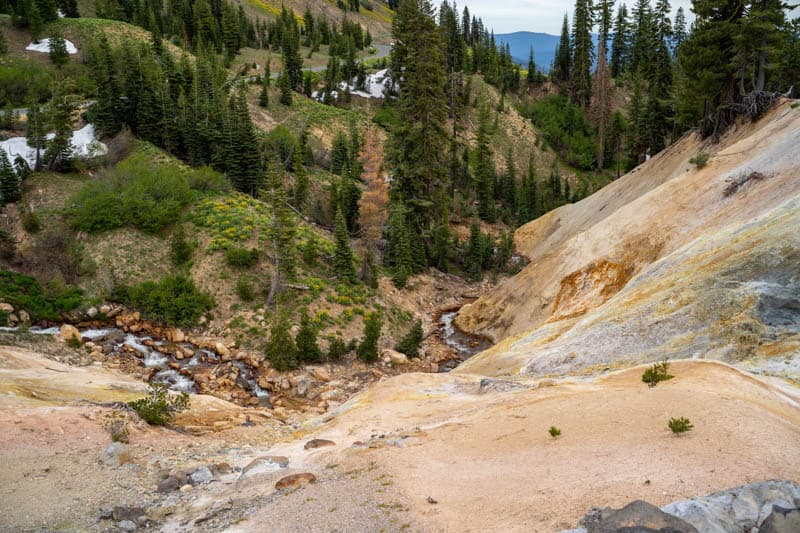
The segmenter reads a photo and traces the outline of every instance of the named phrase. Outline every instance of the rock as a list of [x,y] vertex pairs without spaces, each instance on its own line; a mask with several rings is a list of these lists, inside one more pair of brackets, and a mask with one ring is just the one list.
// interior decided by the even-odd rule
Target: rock
[[123,520],[119,522],[118,521],[117,526],[120,530],[129,532],[134,531],[137,529],[137,524],[130,520]]
[[79,343],[81,341],[81,337],[80,333],[77,328],[71,325],[67,324],[63,324],[60,328],[60,335],[63,340],[68,342],[72,339],[76,339]]
[[20,310],[19,313],[19,319],[22,323],[26,324],[30,324],[31,322],[31,318],[28,312],[24,310]]
[[108,316],[112,309],[110,305],[105,304],[100,306],[99,310],[100,314],[107,316]]
[[189,476],[189,480],[192,485],[204,484],[208,483],[212,481],[214,476],[208,467],[204,466],[200,466],[192,472]]
[[800,487],[789,481],[770,480],[750,484],[718,492],[707,496],[671,503],[663,507],[662,510],[691,524],[700,531],[749,531],[764,522],[775,506],[792,509],[800,506]]
[[758,533],[795,533],[800,532],[800,508],[788,509],[777,505],[772,507],[772,512],[764,521],[758,531]]
[[335,442],[330,440],[322,439],[312,439],[305,444],[304,449],[307,450],[315,449],[323,447],[331,446],[335,446]]
[[86,311],[86,315],[90,318],[95,318],[98,314],[98,310],[95,306],[91,307]]
[[390,363],[395,366],[400,366],[408,364],[408,359],[406,355],[402,353],[392,349],[385,349],[382,353],[383,356],[388,358]]
[[297,381],[296,388],[296,395],[299,396],[304,397],[308,394],[310,385],[310,381],[306,378],[302,378]]
[[2,311],[10,314],[14,312],[15,311],[14,306],[8,303],[3,302],[1,303],[0,304],[0,311]]
[[265,473],[273,472],[283,468],[287,468],[289,461],[287,457],[281,456],[265,456],[254,459],[243,468],[241,473],[240,478],[246,478]]
[[8,315],[8,323],[11,324],[16,325],[19,321],[19,319],[16,314],[12,313]]
[[673,533],[699,533],[695,527],[675,516],[665,513],[657,507],[641,500],[636,500],[618,510],[608,509],[599,510],[595,509],[589,512],[583,520],[583,524],[589,533],[615,533],[619,531],[642,532],[653,531],[651,532],[666,531]]
[[180,343],[185,341],[186,337],[184,333],[181,329],[177,328],[172,328],[166,331],[166,335],[167,339],[175,343]]
[[120,442],[112,442],[103,452],[101,458],[102,463],[110,467],[116,467],[126,463],[130,463],[131,461],[130,451],[126,445]]
[[191,484],[186,484],[182,486],[181,486],[179,490],[184,493],[189,492],[193,490],[193,488]]
[[116,521],[122,521],[126,520],[135,521],[141,516],[145,515],[145,509],[140,507],[114,506],[111,511],[110,518]]
[[157,492],[162,493],[168,493],[179,489],[183,484],[175,477],[170,476],[160,482],[157,488]]
[[325,382],[329,382],[331,380],[331,376],[328,370],[323,367],[307,367],[306,369],[313,378],[319,381]]
[[282,478],[274,485],[277,490],[292,489],[297,489],[308,483],[314,483],[316,480],[316,476],[311,473],[300,473],[287,476]]
[[230,352],[228,348],[221,342],[216,342],[214,345],[214,351],[219,355],[222,357],[226,357],[230,356]]
[[344,395],[344,392],[338,389],[330,389],[332,390],[325,391],[320,394],[320,399],[327,401],[338,401],[342,399]]

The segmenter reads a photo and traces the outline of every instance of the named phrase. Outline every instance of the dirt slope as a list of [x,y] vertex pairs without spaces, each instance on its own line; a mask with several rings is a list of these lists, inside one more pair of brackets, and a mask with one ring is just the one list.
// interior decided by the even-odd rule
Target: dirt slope
[[[593,505],[620,505],[639,497],[658,504],[759,479],[800,478],[800,416],[798,391],[766,382],[720,363],[683,362],[672,365],[676,378],[649,390],[640,380],[641,368],[620,372],[592,382],[517,384],[518,390],[492,391],[515,386],[500,381],[482,389],[478,376],[404,375],[376,385],[353,403],[352,408],[313,435],[335,441],[338,446],[309,453],[301,448],[307,439],[276,447],[273,451],[318,474],[322,481],[266,506],[240,524],[240,530],[263,530],[262,524],[280,524],[277,531],[300,531],[326,514],[327,469],[383,472],[384,485],[399,493],[395,497],[405,512],[397,527],[423,531],[554,531],[572,526]],[[666,426],[668,418],[689,416],[696,428],[685,436],[674,437]],[[287,521],[281,513],[302,500],[308,502],[306,514]],[[549,426],[556,425],[564,432],[556,440],[547,435]],[[354,499],[348,504],[355,512],[371,502]],[[368,442],[367,446],[351,446],[356,441]],[[428,495],[439,503],[427,503]]]
[[[534,344],[530,334],[524,344],[514,344],[517,361],[494,368],[485,365],[488,355],[466,365],[465,372],[515,372],[526,365],[527,356],[576,327],[585,328],[604,320],[600,313],[586,315],[606,303],[607,308],[626,286],[625,298],[604,318],[621,328],[613,334],[631,335],[638,350],[614,355],[641,360],[635,353],[659,346],[706,324],[697,307],[707,309],[729,299],[786,298],[777,294],[792,290],[798,280],[792,272],[800,245],[792,225],[797,224],[800,187],[797,172],[800,167],[800,112],[785,101],[756,124],[741,125],[716,146],[702,146],[692,134],[630,173],[578,204],[567,205],[519,229],[516,235],[518,249],[532,260],[527,268],[460,312],[457,324],[464,329],[501,340],[540,328]],[[631,321],[634,314],[643,319],[666,298],[672,298],[673,310],[661,309],[672,321],[673,330],[663,330],[656,343],[649,340],[654,330],[640,327]],[[716,324],[706,332],[710,342],[692,345],[696,352],[738,342],[735,335],[747,333]],[[713,154],[707,167],[697,170],[687,162],[702,149]],[[749,344],[761,345],[770,320],[761,316]],[[798,333],[796,312],[778,309],[790,332]],[[752,179],[733,192],[727,191],[731,180],[749,177],[755,170],[764,179]],[[735,305],[725,306],[714,319],[723,322],[735,319]],[[679,273],[690,276],[694,292],[681,294]],[[777,279],[769,272],[774,264],[761,261],[760,254],[768,254],[778,270]],[[736,238],[743,248],[728,248],[728,239]],[[672,284],[671,293],[658,283],[668,278]],[[510,355],[508,344],[493,351]],[[680,356],[693,356],[695,351],[677,350]],[[598,337],[582,346],[596,348]],[[688,260],[696,265],[693,271],[683,267]],[[764,283],[776,285],[766,293]],[[571,355],[561,349],[563,358]]]

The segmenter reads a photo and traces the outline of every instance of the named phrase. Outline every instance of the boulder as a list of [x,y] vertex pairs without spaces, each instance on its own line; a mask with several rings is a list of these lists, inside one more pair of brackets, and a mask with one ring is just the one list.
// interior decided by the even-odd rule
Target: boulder
[[776,505],[772,507],[772,512],[764,521],[758,531],[758,533],[795,533],[800,532],[800,508],[788,509]]
[[129,532],[136,531],[137,527],[136,523],[130,520],[122,520],[117,523],[118,528],[123,531]]
[[171,328],[166,331],[166,338],[172,342],[176,343],[180,343],[185,341],[186,337],[184,333],[181,329],[177,328]]
[[208,467],[204,466],[200,466],[193,471],[189,476],[189,480],[192,485],[206,484],[212,481],[214,477],[212,473]]
[[101,458],[103,464],[110,467],[116,467],[131,462],[131,456],[127,445],[120,442],[112,442],[103,452]]
[[136,521],[137,519],[145,514],[145,508],[140,507],[114,506],[111,511],[111,518],[116,521],[121,521],[125,520]]
[[276,490],[292,489],[297,489],[308,483],[314,483],[316,480],[316,476],[311,473],[300,473],[294,474],[281,478],[275,485]]
[[330,446],[335,446],[335,442],[325,439],[312,439],[305,444],[304,447],[305,450],[317,449],[318,448]]
[[181,481],[175,477],[170,476],[160,482],[157,488],[157,492],[162,493],[167,493],[172,492],[179,489],[182,485]]
[[264,456],[255,459],[246,465],[242,470],[240,478],[246,478],[265,473],[273,472],[283,468],[287,468],[289,461],[287,457],[283,456]]
[[313,378],[319,381],[325,382],[329,382],[331,380],[331,376],[328,370],[323,367],[307,367],[306,369]]
[[13,313],[15,309],[14,309],[13,305],[10,304],[5,302],[1,302],[3,303],[0,303],[0,311],[2,311],[8,313]]
[[81,336],[79,330],[73,326],[68,324],[63,324],[60,328],[60,335],[63,340],[68,342],[72,339],[76,339],[79,343],[81,340]]
[[230,355],[230,350],[221,342],[216,342],[214,345],[214,350],[216,353],[222,357],[229,357]]
[[310,382],[307,378],[302,378],[297,380],[296,387],[296,395],[301,397],[305,397],[309,392]]
[[86,315],[91,319],[95,318],[98,314],[98,310],[95,306],[91,307],[86,311]]
[[710,495],[671,503],[661,508],[663,511],[678,517],[691,524],[700,531],[724,532],[737,531],[749,531],[764,522],[775,506],[790,509],[800,506],[800,487],[789,481],[770,480],[753,483],[714,493]]
[[99,311],[102,315],[108,316],[112,309],[110,305],[105,304],[100,306]]
[[31,318],[28,312],[24,310],[20,310],[19,313],[19,319],[22,323],[26,324],[30,324],[31,322]]
[[588,533],[615,533],[619,531],[640,532],[644,533],[650,531],[654,532],[663,531],[673,533],[699,533],[696,528],[681,519],[666,513],[657,507],[642,500],[636,500],[618,510],[608,509],[592,509],[582,521]]
[[381,353],[384,357],[388,358],[390,363],[395,366],[402,366],[408,364],[408,359],[406,355],[402,353],[392,349],[386,349]]

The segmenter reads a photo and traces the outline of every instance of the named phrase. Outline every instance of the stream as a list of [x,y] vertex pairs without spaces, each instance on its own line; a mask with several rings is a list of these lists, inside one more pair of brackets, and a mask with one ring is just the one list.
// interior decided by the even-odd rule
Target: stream
[[[195,372],[217,366],[222,362],[217,354],[212,351],[200,348],[188,342],[174,343],[174,349],[158,349],[171,344],[164,340],[156,340],[149,336],[127,333],[117,328],[104,328],[102,329],[81,329],[80,333],[83,340],[92,342],[103,347],[107,356],[132,357],[150,371],[150,382],[167,384],[171,390],[190,393],[198,392],[197,384],[193,378]],[[256,370],[236,359],[231,359],[230,364],[237,369],[235,384],[248,392],[262,403],[268,402],[269,393],[260,388],[257,382],[258,376]],[[59,335],[59,327],[40,328],[32,326],[27,332],[34,334],[47,335]],[[19,328],[1,327],[0,332],[18,332]],[[176,357],[177,353],[188,354],[180,358]]]
[[457,356],[457,358],[441,363],[439,369],[440,372],[448,372],[464,361],[476,354],[488,348],[492,345],[488,339],[466,333],[457,328],[453,322],[459,310],[445,312],[441,314],[439,320],[440,324],[440,336],[445,345],[454,350]]

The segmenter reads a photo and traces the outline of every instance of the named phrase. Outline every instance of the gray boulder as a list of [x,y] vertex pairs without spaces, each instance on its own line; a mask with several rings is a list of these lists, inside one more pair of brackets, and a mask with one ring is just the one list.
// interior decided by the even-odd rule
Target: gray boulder
[[800,508],[788,509],[776,505],[769,516],[765,519],[757,533],[795,533],[800,532]]
[[704,533],[739,533],[757,528],[766,520],[776,506],[786,509],[793,509],[800,506],[800,488],[789,481],[770,480],[746,485],[718,492],[707,496],[672,503],[660,508],[665,512],[682,519]]
[[189,480],[192,485],[205,484],[209,483],[213,480],[214,476],[208,467],[204,466],[200,466],[193,471],[189,476]]
[[583,523],[588,533],[646,533],[650,532],[671,533],[698,533],[697,529],[681,519],[664,512],[657,507],[642,500],[636,500],[618,510],[608,509],[593,509],[584,518]]
[[110,467],[116,467],[131,462],[131,457],[129,449],[124,443],[118,442],[112,442],[103,452],[101,458],[102,463]]

